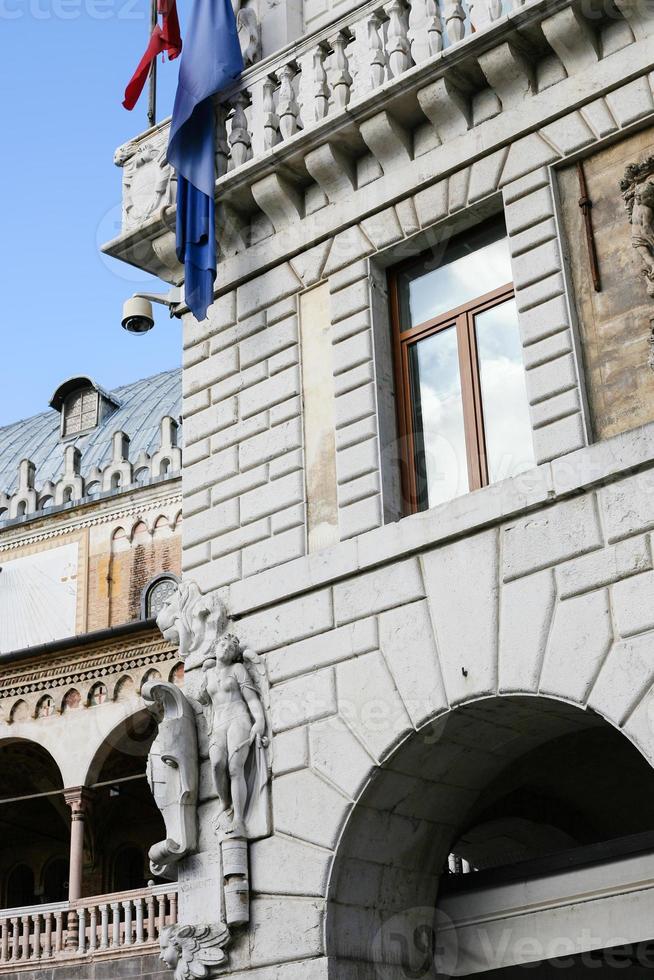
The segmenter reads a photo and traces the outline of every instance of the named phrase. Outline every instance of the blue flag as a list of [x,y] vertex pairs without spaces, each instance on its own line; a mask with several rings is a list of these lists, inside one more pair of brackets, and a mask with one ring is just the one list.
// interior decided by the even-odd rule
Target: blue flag
[[185,300],[197,319],[203,320],[212,301],[217,262],[216,249],[214,190],[215,184],[215,121],[212,97],[236,79],[244,67],[231,0],[194,0],[184,42],[167,154],[168,163],[176,169],[178,182],[176,247],[178,259],[185,265]]

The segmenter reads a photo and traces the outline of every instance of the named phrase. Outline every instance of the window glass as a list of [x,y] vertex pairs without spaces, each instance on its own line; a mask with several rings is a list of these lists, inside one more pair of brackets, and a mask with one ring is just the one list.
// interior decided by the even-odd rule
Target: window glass
[[75,392],[66,399],[64,410],[64,435],[70,435],[93,428],[97,425],[98,405],[98,394],[93,388]]
[[476,315],[475,319],[489,481],[494,482],[514,476],[535,465],[529,412],[515,299],[512,299]]
[[418,491],[422,506],[431,507],[468,491],[468,481],[463,410],[456,327],[448,327],[411,346],[410,356],[414,418],[414,430],[416,434],[416,464]]

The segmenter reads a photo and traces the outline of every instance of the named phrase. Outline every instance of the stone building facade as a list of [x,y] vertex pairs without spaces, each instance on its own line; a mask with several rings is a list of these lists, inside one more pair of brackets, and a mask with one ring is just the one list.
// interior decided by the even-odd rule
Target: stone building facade
[[159,678],[183,684],[183,664],[155,627],[154,618],[181,573],[181,382],[176,370],[109,392],[84,376],[67,380],[56,390],[48,412],[0,429],[0,784],[0,905],[0,972],[8,975],[54,957],[68,962],[62,975],[75,976],[80,933],[93,920],[114,939],[114,922],[124,938],[126,917],[132,917],[146,955],[141,960],[156,965],[156,934],[175,917],[175,894],[165,883],[153,882],[146,851],[161,832],[161,820],[146,781],[147,752],[155,731],[141,694],[144,684]]
[[[654,799],[653,554],[654,375],[648,365],[654,288],[652,19],[643,4],[532,0],[524,4],[419,0],[317,7],[308,2],[252,7],[261,57],[216,105],[219,272],[209,319],[199,324],[183,309],[182,584],[160,620],[187,667],[179,716],[198,721],[174,748],[175,770],[162,785],[196,773],[183,847],[165,851],[177,861],[177,923],[161,935],[165,960],[178,978],[229,975],[242,980],[363,980],[486,974],[508,980],[528,966],[537,975],[625,966],[638,976],[651,969]],[[166,122],[123,147],[124,227],[105,250],[178,286],[184,276],[174,254],[174,179],[161,164]],[[247,694],[255,725],[242,770],[265,753],[255,822],[224,827],[225,783],[220,664]],[[98,914],[80,929],[79,956],[98,979]],[[172,719],[164,712],[151,759],[163,759]],[[229,750],[231,792],[241,774]],[[28,937],[24,968],[41,944]],[[266,716],[255,739],[257,704]],[[173,804],[158,788],[167,819]],[[133,931],[120,919],[117,939]]]

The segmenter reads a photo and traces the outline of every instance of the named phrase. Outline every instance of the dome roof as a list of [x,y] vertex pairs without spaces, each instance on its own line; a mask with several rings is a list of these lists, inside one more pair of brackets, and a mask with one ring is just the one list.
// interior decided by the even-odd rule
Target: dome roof
[[[103,468],[110,460],[112,452],[112,436],[117,431],[124,431],[130,438],[129,458],[134,462],[142,451],[152,453],[159,448],[161,418],[168,415],[180,422],[181,410],[181,369],[175,369],[105,392],[88,379],[76,379],[93,385],[110,404],[112,410],[96,428],[74,439],[62,440],[60,436],[60,411],[52,410],[0,428],[0,492],[13,493],[17,486],[19,465],[22,459],[29,459],[35,464],[37,489],[48,481],[56,482],[63,473],[65,447],[73,443],[82,451],[81,472],[85,477],[95,467]],[[56,391],[61,393],[62,385]]]

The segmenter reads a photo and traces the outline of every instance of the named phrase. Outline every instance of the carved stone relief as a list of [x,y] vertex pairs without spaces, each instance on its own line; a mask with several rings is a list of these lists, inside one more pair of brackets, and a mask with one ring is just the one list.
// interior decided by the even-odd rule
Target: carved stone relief
[[153,712],[158,713],[158,734],[151,748],[148,760],[147,776],[151,791],[165,822],[166,839],[150,847],[149,856],[152,873],[159,877],[170,879],[176,878],[175,865],[188,854],[193,852],[197,845],[197,811],[199,775],[198,766],[198,744],[195,714],[192,706],[177,685],[160,681],[154,681],[143,686],[142,696]]
[[261,31],[256,8],[245,0],[232,0],[233,7],[236,19],[239,41],[244,62],[246,68],[258,61],[261,56]]
[[174,204],[176,197],[176,182],[174,172],[166,162],[166,148],[164,144],[164,136],[157,134],[145,143],[131,142],[116,151],[114,162],[123,169],[123,232],[140,225],[162,208]]
[[[184,917],[184,895],[193,894],[191,917],[199,918],[204,907],[211,908],[216,919],[177,926],[161,937],[162,958],[175,972],[175,979],[211,976],[227,961],[224,950],[230,939],[230,929],[246,925],[249,920],[248,841],[270,834],[270,761],[269,689],[264,662],[255,652],[242,646],[237,636],[228,630],[228,614],[220,598],[202,595],[196,584],[184,581],[165,601],[156,621],[166,640],[177,645],[179,658],[184,661],[188,695],[167,690],[173,685],[158,683],[145,687],[144,697],[163,704],[163,715],[150,758],[153,792],[166,822],[167,840],[151,848],[153,868],[177,863],[180,870],[180,918]],[[192,759],[193,736],[198,748],[199,771],[208,778],[199,780],[197,837],[193,839],[189,812],[181,812],[182,767]]]
[[[654,156],[649,156],[641,162],[631,164],[627,167],[621,184],[621,188],[631,228],[631,242],[640,259],[642,275],[646,283],[646,290],[649,297],[654,299]],[[654,316],[650,322],[652,330],[650,340],[649,366],[654,370]]]

